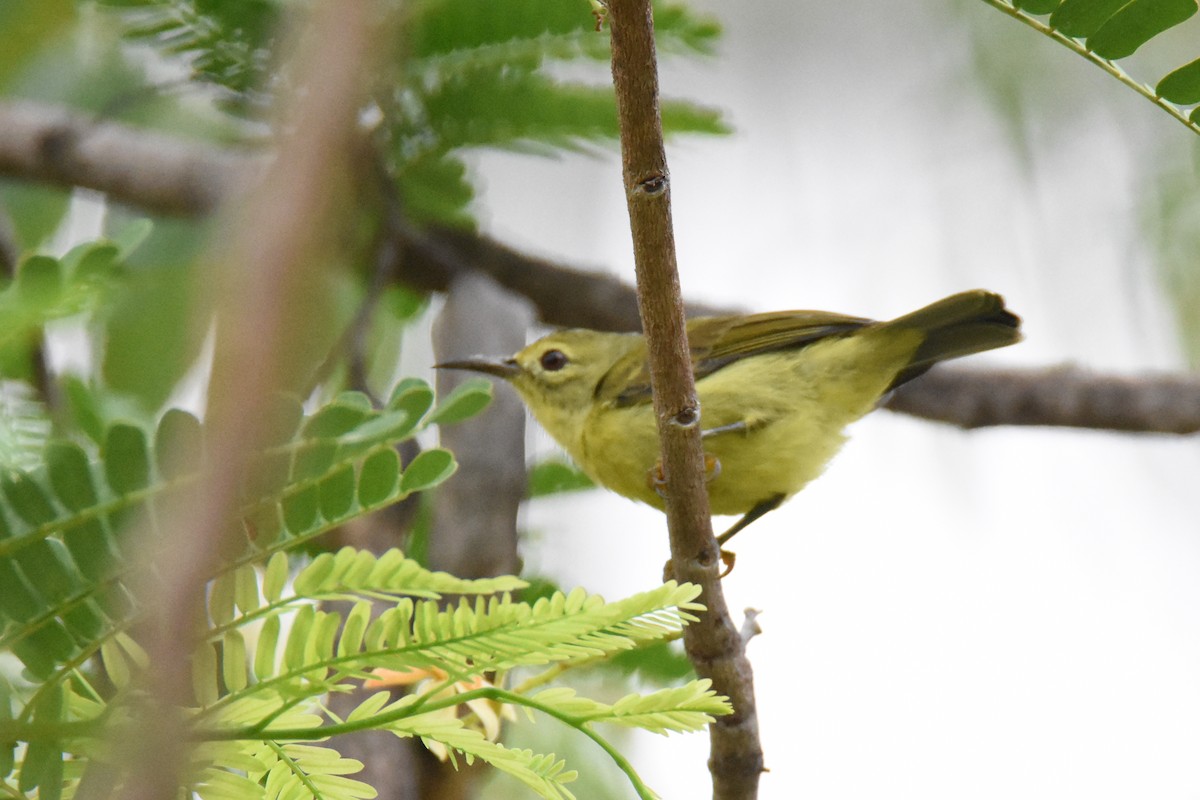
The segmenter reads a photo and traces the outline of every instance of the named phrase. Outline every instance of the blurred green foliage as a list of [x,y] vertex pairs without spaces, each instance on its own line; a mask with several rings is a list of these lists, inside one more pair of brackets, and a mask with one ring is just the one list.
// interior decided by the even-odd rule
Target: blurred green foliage
[[[399,36],[372,96],[372,109],[383,117],[376,134],[383,146],[409,218],[471,226],[468,206],[475,193],[460,152],[472,147],[514,147],[544,153],[616,140],[616,108],[605,74],[608,45],[608,31],[598,30],[586,0],[539,0],[409,0],[395,23]],[[294,4],[254,0],[100,0],[124,21],[126,37],[151,43],[165,56],[186,66],[193,80],[218,89],[221,107],[236,115],[255,118],[269,108],[272,96],[287,85],[288,77],[274,68],[273,56]],[[663,51],[696,55],[709,53],[720,28],[680,6],[659,5],[656,15],[656,31]],[[667,101],[663,105],[664,126],[669,133],[722,133],[726,129],[717,112],[689,102]],[[594,83],[561,79],[557,66],[574,61],[591,61],[598,67]]]
[[[398,15],[384,3],[394,33],[363,115],[378,120],[373,129],[385,171],[409,220],[472,226],[473,178],[463,154],[475,147],[515,148],[542,155],[612,143],[617,135],[615,107],[607,79],[608,32],[598,29],[587,0],[409,0]],[[290,84],[278,54],[291,21],[308,6],[283,0],[14,0],[0,5],[0,26],[10,44],[0,51],[0,94],[65,104],[110,118],[198,138],[253,146],[264,139],[274,99]],[[73,424],[100,430],[116,408],[148,421],[176,393],[199,357],[209,329],[204,255],[210,235],[210,222],[151,218],[111,204],[87,212],[93,221],[81,226],[69,193],[59,188],[0,181],[0,203],[10,219],[16,247],[26,255],[21,282],[32,285],[70,220],[74,238],[99,230],[97,245],[113,256],[103,301],[69,309],[47,299],[17,320],[17,288],[10,291],[0,349],[0,376],[34,381],[46,321],[70,318],[87,332],[89,371],[64,377],[63,412],[83,414]],[[385,387],[397,378],[396,365],[405,327],[425,306],[423,296],[391,287],[375,298],[371,286],[378,211],[367,207],[338,258],[326,295],[329,301],[301,332],[330,354],[331,364],[311,364],[311,379],[325,382],[324,396],[344,385],[351,375],[334,349],[359,309],[367,307],[365,369],[368,386]],[[683,7],[661,4],[656,13],[663,52],[710,54],[719,27]],[[667,101],[662,108],[667,129],[677,133],[718,133],[726,129],[717,112],[689,102]],[[565,80],[561,65],[584,61],[595,75]],[[139,230],[137,247],[119,247],[122,234]],[[72,286],[69,270],[52,273]]]

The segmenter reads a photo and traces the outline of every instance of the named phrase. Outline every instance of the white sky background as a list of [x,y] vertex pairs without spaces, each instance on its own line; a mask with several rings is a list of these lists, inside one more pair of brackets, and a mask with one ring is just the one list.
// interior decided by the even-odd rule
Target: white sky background
[[[724,584],[731,608],[759,607],[764,633],[750,643],[767,764],[763,798],[1200,798],[1200,540],[1195,496],[1200,459],[1197,440],[1060,430],[998,429],[969,433],[881,411],[854,427],[852,440],[821,480],[734,540],[739,564]],[[1137,197],[1161,143],[1188,143],[1189,132],[1078,57],[978,3],[965,9],[976,30],[1011,37],[1044,63],[1049,102],[1028,109],[1031,157],[1023,161],[1012,130],[973,83],[971,41],[943,2],[794,4],[781,0],[729,4],[707,1],[727,28],[719,58],[700,65],[666,65],[665,92],[727,108],[735,136],[677,142],[669,152],[682,281],[687,297],[754,310],[818,308],[877,317],[893,317],[957,290],[984,286],[1001,292],[1025,321],[1026,342],[971,362],[1040,367],[1068,362],[1102,371],[1183,368],[1172,317],[1154,276],[1153,254],[1138,239]],[[631,249],[616,157],[546,161],[500,154],[480,158],[487,230],[519,247],[633,278]],[[524,520],[538,540],[526,557],[531,568],[615,598],[654,585],[668,552],[660,513],[598,490],[532,504]],[[634,763],[666,799],[708,797],[707,736],[647,738]]]

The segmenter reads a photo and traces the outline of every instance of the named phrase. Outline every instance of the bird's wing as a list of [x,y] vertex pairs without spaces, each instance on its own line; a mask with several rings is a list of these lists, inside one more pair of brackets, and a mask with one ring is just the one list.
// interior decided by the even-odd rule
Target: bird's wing
[[[699,380],[740,359],[769,352],[801,348],[818,340],[852,331],[872,322],[866,319],[818,311],[784,311],[750,315],[700,318],[688,323],[688,335],[695,378]],[[599,383],[595,395],[598,400],[610,400],[620,407],[650,402],[651,395],[649,372],[645,342],[642,338],[616,363]]]

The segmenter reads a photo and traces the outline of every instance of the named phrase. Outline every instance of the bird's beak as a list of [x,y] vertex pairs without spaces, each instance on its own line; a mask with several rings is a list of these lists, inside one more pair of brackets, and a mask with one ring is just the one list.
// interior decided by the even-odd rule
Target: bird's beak
[[468,370],[491,375],[508,380],[512,379],[523,371],[514,358],[498,358],[479,356],[474,356],[469,358],[441,363],[434,365],[436,369],[451,369]]

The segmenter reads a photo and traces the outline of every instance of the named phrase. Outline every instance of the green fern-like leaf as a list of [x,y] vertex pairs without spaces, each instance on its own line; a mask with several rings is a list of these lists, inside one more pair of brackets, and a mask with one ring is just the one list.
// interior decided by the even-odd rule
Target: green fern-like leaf
[[524,581],[510,576],[476,579],[461,579],[444,572],[430,571],[402,554],[399,550],[392,549],[377,557],[371,553],[347,547],[335,554],[323,553],[296,576],[293,589],[297,598],[329,600],[364,596],[382,599],[401,596],[437,599],[446,594],[473,595],[514,591],[526,585]]
[[1197,0],[982,0],[988,4],[1057,41],[1103,69],[1122,83],[1145,97],[1194,132],[1200,134],[1200,105],[1188,111],[1187,107],[1200,103],[1200,57],[1163,76],[1153,87],[1129,75],[1117,62],[1128,57],[1155,37],[1182,24],[1197,12]]
[[[590,726],[602,721],[661,732],[695,730],[729,707],[702,682],[606,705],[554,688],[527,698],[491,686],[482,676],[500,674],[511,666],[603,657],[677,632],[691,618],[698,587],[670,584],[611,604],[577,590],[526,604],[490,594],[522,585],[515,577],[469,582],[419,568],[396,551],[378,558],[345,550],[318,559],[288,584],[284,555],[274,554],[261,573],[251,564],[220,574],[209,593],[208,629],[198,632],[192,663],[195,705],[185,710],[197,746],[191,753],[186,788],[204,798],[311,796],[347,800],[373,797],[373,789],[351,777],[362,765],[312,741],[355,730],[378,729],[420,739],[436,751],[470,763],[477,758],[516,778],[543,798],[569,798],[574,773],[558,757],[505,747],[494,740],[495,731],[458,714],[460,703],[511,703],[543,711],[616,753]],[[13,761],[21,786],[45,795],[74,790],[80,774],[63,772],[101,754],[104,737],[128,735],[122,727],[138,723],[125,706],[133,675],[151,666],[134,640],[121,632],[101,647],[103,663],[118,692],[105,703],[81,682],[47,682],[20,711],[23,722],[0,728],[0,738],[21,738],[22,726],[84,726],[60,739],[40,737]],[[397,701],[384,691],[369,696],[343,720],[327,718],[321,695],[350,689],[382,667],[418,676],[421,684]],[[393,606],[372,621],[370,602],[361,599],[344,612],[318,609],[310,600],[357,594],[391,599]],[[444,591],[482,594],[474,601],[443,610],[432,600],[412,600]],[[622,758],[619,763],[641,798],[654,796]],[[312,424],[343,430],[328,417]],[[290,614],[286,634],[280,631],[283,616]]]
[[461,720],[443,714],[430,713],[411,716],[388,726],[389,730],[401,737],[418,737],[424,740],[437,742],[464,756],[468,764],[477,758],[515,778],[530,788],[539,796],[548,800],[573,800],[574,796],[566,786],[578,776],[574,771],[566,769],[565,762],[550,754],[536,754],[529,750],[510,749],[489,740],[477,730],[465,726]]
[[[0,480],[0,578],[7,590],[0,594],[0,648],[10,648],[36,676],[48,677],[59,664],[82,661],[136,618],[123,577],[133,562],[121,537],[135,520],[156,520],[154,509],[173,492],[185,491],[198,481],[203,464],[201,423],[180,411],[165,415],[152,440],[139,428],[121,424],[109,430],[99,462],[93,462],[77,444],[57,443],[50,448],[46,466],[34,472],[9,474]],[[453,460],[442,450],[427,451],[410,465],[401,466],[394,444],[415,434],[425,423],[433,395],[426,386],[411,383],[383,409],[374,410],[357,395],[342,395],[305,419],[295,401],[282,402],[273,419],[273,445],[252,461],[244,483],[245,551],[229,569],[261,561],[352,518],[437,484],[453,472]],[[259,598],[247,572],[231,572],[233,583],[217,580],[214,613],[232,619],[232,609],[254,607]]]
[[[230,600],[218,600],[210,638],[221,638],[223,648],[204,647],[192,671],[198,682],[197,737],[228,737],[264,718],[272,722],[259,734],[279,743],[347,730],[379,728],[414,737],[471,761],[477,757],[518,778],[544,797],[569,797],[563,763],[549,756],[505,749],[452,713],[455,706],[473,693],[493,696],[480,676],[500,673],[515,666],[578,661],[602,657],[677,633],[691,617],[698,588],[671,584],[611,604],[578,591],[525,605],[503,596],[442,609],[436,602],[402,597],[372,621],[370,603],[360,600],[344,613],[303,605],[291,620],[288,635],[280,636],[277,621],[293,599],[346,596],[354,586],[376,585],[366,593],[377,597],[449,591],[453,593],[503,591],[520,583],[511,578],[467,582],[411,566],[397,552],[378,558],[345,550],[316,561],[293,581],[294,595],[284,591],[275,602],[228,621]],[[729,707],[700,681],[675,690],[624,699],[612,707],[551,690],[530,699],[529,704],[583,730],[592,722],[607,721],[661,732],[695,730]],[[417,676],[426,686],[394,702],[386,691],[370,695],[340,723],[325,728],[284,713],[306,698],[316,699],[348,680],[364,680],[381,668]],[[250,665],[247,647],[229,634],[258,620],[269,613]],[[494,700],[523,702],[517,697],[495,689]],[[226,579],[223,594],[229,594],[237,579]],[[230,670],[255,674],[254,683]],[[402,579],[385,575],[394,564]]]
[[275,762],[261,773],[249,773],[250,777],[262,783],[264,800],[280,800],[287,798],[311,796],[325,800],[368,800],[377,794],[373,787],[345,776],[362,771],[363,764],[356,760],[341,757],[334,749],[304,744],[279,744],[267,741],[257,754],[261,761],[275,755]]
[[[214,648],[201,648],[202,662],[194,668],[198,699],[211,698],[221,679],[239,685],[219,700],[201,704],[213,707],[201,714],[206,717],[249,699],[273,696],[292,698],[321,695],[346,676],[365,677],[374,669],[408,670],[415,667],[451,676],[468,677],[523,666],[594,659],[677,634],[690,617],[697,588],[672,584],[612,604],[578,591],[526,605],[505,597],[479,598],[473,604],[464,599],[453,609],[443,609],[433,600],[416,601],[404,597],[371,621],[371,604],[361,600],[344,615],[301,604],[286,637],[279,636],[279,615],[301,598],[344,598],[354,583],[368,584],[381,570],[403,558],[395,551],[374,562],[369,555],[341,552],[344,570],[336,568],[337,556],[320,561],[296,581],[296,595],[235,620],[225,613],[211,613],[214,637],[227,637],[240,626],[269,617],[251,658],[248,647],[237,642],[221,657],[233,666],[219,664]],[[375,584],[373,589],[359,593],[377,597],[429,593],[432,587],[457,594],[505,591],[523,584],[512,577],[466,581],[412,567],[402,568],[402,577]],[[355,565],[368,565],[354,577],[347,577]],[[245,678],[252,673],[258,681],[250,686]]]
[[33,469],[40,463],[49,436],[51,425],[45,408],[28,384],[15,381],[0,382],[0,471]]
[[666,689],[646,695],[631,694],[611,705],[578,696],[572,688],[560,687],[545,690],[532,696],[531,702],[572,720],[579,725],[604,722],[639,728],[660,734],[700,730],[717,716],[729,713],[728,701],[711,691],[711,680],[695,680],[683,686]]
[[195,78],[227,90],[223,99],[228,109],[242,113],[263,101],[262,92],[267,89],[271,52],[280,22],[281,4],[270,0],[100,0],[101,4],[121,10],[129,38],[152,40],[165,55],[182,60],[190,67]]

